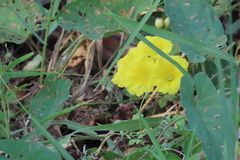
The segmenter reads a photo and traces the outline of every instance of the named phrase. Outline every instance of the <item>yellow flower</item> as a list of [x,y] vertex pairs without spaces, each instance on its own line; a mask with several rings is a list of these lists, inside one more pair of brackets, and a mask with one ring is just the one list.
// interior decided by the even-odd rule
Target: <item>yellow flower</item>
[[[155,67],[152,71],[151,69],[151,74],[152,80],[151,78],[151,83],[157,86],[158,91],[163,93],[176,94],[178,91],[180,87],[180,81],[182,76],[183,76],[182,72],[178,70],[178,68],[165,59],[162,59],[160,63],[157,65],[155,65]],[[171,58],[177,62],[186,70],[187,70],[188,66],[188,62],[183,58],[179,56],[171,56]]]
[[140,52],[142,51],[136,48],[132,48],[129,52],[124,58],[120,59],[117,66],[118,66],[118,70],[113,79],[112,80],[113,83],[118,85],[120,87],[126,87],[128,91],[130,94],[134,94],[138,96],[141,96],[144,92],[148,93],[153,91],[154,87],[150,82],[150,71],[153,69],[155,61],[152,57],[146,54]]
[[[166,60],[159,55],[147,45],[141,41],[140,41],[136,47],[131,49],[126,56],[119,60],[117,67],[117,72],[112,80],[113,83],[118,85],[119,87],[123,87],[127,88],[128,92],[135,95],[140,96],[145,93],[152,92],[155,86],[157,87],[159,92],[174,94],[179,90],[180,80],[181,76],[183,75],[176,67]],[[167,54],[171,52],[173,44],[169,41],[165,39],[158,37],[153,37],[147,36],[146,38],[157,47],[165,53]],[[170,56],[175,60],[181,65],[185,68],[187,68],[188,64],[186,60],[178,56]]]

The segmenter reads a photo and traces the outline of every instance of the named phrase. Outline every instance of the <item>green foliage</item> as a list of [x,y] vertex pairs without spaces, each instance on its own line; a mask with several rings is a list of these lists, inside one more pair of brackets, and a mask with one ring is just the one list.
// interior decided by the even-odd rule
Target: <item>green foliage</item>
[[36,94],[36,95],[32,101],[29,109],[36,119],[40,121],[41,120],[61,110],[62,110],[62,104],[69,96],[69,90],[71,85],[71,81],[69,79],[63,78],[59,78],[58,76],[54,75],[48,75],[45,80],[42,90]]
[[[165,5],[161,5],[160,0],[155,1],[151,0],[73,0],[58,11],[60,0],[52,1],[48,11],[38,2],[23,2],[19,0],[1,0],[0,5],[0,15],[9,15],[0,17],[0,43],[5,41],[20,44],[33,34],[43,43],[41,38],[37,37],[35,31],[46,29],[43,51],[41,56],[37,55],[29,64],[34,70],[42,62],[41,72],[26,72],[25,67],[21,72],[14,69],[34,55],[30,53],[10,62],[0,62],[0,95],[1,105],[0,110],[0,152],[0,159],[6,160],[13,159],[61,159],[60,155],[68,160],[74,159],[61,145],[71,144],[81,154],[78,159],[96,159],[100,157],[107,159],[162,159],[177,160],[181,159],[198,160],[208,159],[213,160],[222,160],[235,159],[238,110],[238,95],[234,92],[236,79],[236,71],[235,67],[237,60],[232,55],[224,51],[227,40],[221,23],[218,18],[227,10],[231,1],[223,0],[216,1],[212,0],[201,1],[197,0],[170,0],[164,1]],[[165,117],[145,118],[140,112],[134,115],[131,120],[121,121],[116,121],[112,124],[97,123],[93,126],[88,126],[66,119],[72,111],[82,111],[85,106],[108,105],[114,110],[110,102],[95,102],[95,97],[89,101],[71,106],[69,89],[72,85],[70,79],[64,77],[62,73],[46,73],[45,68],[48,36],[58,25],[69,31],[80,32],[93,40],[99,39],[119,31],[127,32],[130,36],[100,81],[108,81],[101,85],[107,87],[108,95],[102,98],[109,100],[115,99],[114,104],[129,103],[134,103],[137,98],[120,91],[116,91],[112,83],[108,83],[111,78],[111,73],[107,80],[105,78],[132,41],[136,37],[141,40],[162,56],[179,68],[185,74],[181,82],[181,104],[186,111],[186,118],[177,114]],[[192,67],[189,72],[182,70],[181,66],[159,50],[145,39],[140,30],[148,34],[168,39],[180,47],[182,52],[186,53]],[[28,77],[41,75],[40,81],[41,89],[34,97],[28,96],[26,100],[20,101],[17,97],[18,91],[22,90],[29,91],[29,84],[22,84],[10,89],[11,83],[10,78]],[[172,32],[160,29],[153,26],[145,25],[150,18],[154,19],[152,13],[157,6],[166,9],[160,15],[164,17],[169,16],[171,20],[171,28]],[[101,140],[100,148],[85,148],[89,144],[84,144],[83,149],[79,149],[74,140]],[[48,125],[68,128],[63,137],[54,138],[49,132]],[[229,71],[224,72],[227,78],[227,87],[231,88],[229,94],[225,95],[222,69],[229,66]],[[237,30],[240,21],[236,20],[225,32],[229,34]],[[168,101],[157,102],[157,110],[164,110]],[[149,7],[140,22],[135,21],[140,13],[146,10],[148,4]],[[65,57],[75,44],[80,40],[76,38],[74,43],[63,52]],[[15,119],[22,122],[22,129],[12,125]],[[130,146],[132,150],[123,150],[123,145]],[[176,99],[171,95],[163,95],[167,99]],[[47,140],[43,143],[39,135],[43,135]],[[27,142],[34,138],[40,142]],[[41,80],[46,74],[44,84]],[[178,54],[180,50],[176,50],[173,54]],[[138,103],[134,104],[138,107],[140,102],[138,98]],[[214,75],[215,79],[207,78]],[[127,102],[125,97],[131,97]],[[58,49],[55,45],[54,53]],[[90,83],[91,87],[97,83]],[[16,133],[21,134],[18,139]],[[32,126],[26,122],[31,121]],[[63,103],[67,105],[63,109]],[[21,111],[15,111],[15,107]],[[60,120],[60,116],[66,118]],[[49,144],[48,148],[43,145]],[[59,117],[58,121],[53,119]],[[18,129],[12,131],[14,127]],[[72,40],[73,36],[68,37]],[[193,63],[205,62],[200,64]]]
[[236,31],[240,29],[240,19],[236,20],[230,27],[229,25],[229,29],[228,27],[225,32],[228,34],[232,34],[238,32]]
[[215,2],[216,3],[214,7],[214,10],[217,16],[219,17],[226,12],[227,12],[227,10],[229,6],[232,2],[234,0],[218,0],[217,2],[213,1],[212,0],[213,4]]
[[0,15],[8,15],[6,16],[0,16],[0,40],[2,39],[9,42],[13,42],[19,44],[25,41],[31,33],[33,31],[37,31],[42,30],[46,28],[46,21],[47,17],[44,14],[42,10],[43,9],[38,3],[34,2],[26,2],[24,3],[19,0],[2,0],[0,3]]
[[[217,46],[226,47],[225,43],[227,39],[224,33],[223,27],[220,21],[216,16],[214,11],[212,7],[204,1],[194,0],[191,1],[187,0],[181,0],[180,2],[173,0],[169,0],[165,2],[166,9],[166,13],[171,20],[170,22],[172,31],[174,32],[199,41],[212,46]],[[190,61],[195,63],[204,62],[206,59],[202,54],[195,50],[189,47],[189,44],[185,43],[178,43],[183,52],[186,53]]]
[[51,160],[61,160],[61,158],[58,154],[57,152],[53,152],[48,149],[41,143],[33,142],[29,142],[18,140],[19,141],[11,140],[0,140],[0,150],[7,154],[12,158],[10,159],[25,160],[44,160],[42,159]]
[[[211,46],[202,42],[200,42],[197,40],[183,36],[182,35],[171,32],[165,30],[159,29],[153,26],[145,25],[143,23],[141,30],[142,30],[152,35],[158,36],[169,40],[175,43],[183,43],[188,44],[188,48],[189,48],[200,55],[204,56],[206,55],[214,57],[219,57],[219,58],[227,61],[231,61],[234,63],[236,63],[236,59],[227,53],[220,50],[215,46]],[[113,14],[109,14],[113,17],[120,23],[132,32],[136,30],[134,29],[141,23],[127,19]],[[139,37],[142,35],[138,35],[138,38],[143,41],[144,37]],[[159,53],[159,52],[161,51],[156,52]]]
[[145,10],[147,3],[145,0],[130,0],[126,1],[114,0],[105,1],[87,0],[77,0],[72,2],[67,5],[61,10],[57,16],[57,21],[60,26],[67,30],[76,30],[83,33],[91,39],[95,40],[103,37],[106,33],[110,32],[114,32],[118,30],[123,29],[119,23],[114,19],[104,13],[108,10],[116,14],[127,18],[136,19],[138,14]]
[[[134,152],[130,155],[122,159],[125,160],[136,160],[141,158],[146,152],[146,150],[141,150],[141,148],[139,148],[139,151],[136,151]],[[151,154],[147,154],[144,158],[146,160],[156,160],[156,158],[154,158]]]
[[[183,77],[181,83],[181,102],[182,106],[186,109],[186,118],[188,121],[190,129],[192,130],[201,141],[203,146],[204,151],[209,159],[219,159],[219,160],[223,159],[224,149],[225,151],[224,139],[228,137],[232,137],[232,132],[228,132],[228,135],[225,135],[224,131],[227,127],[223,125],[229,121],[226,116],[224,112],[226,112],[223,105],[221,100],[221,96],[217,93],[216,89],[213,84],[207,76],[203,73],[199,73],[194,77],[194,81],[187,77]],[[197,98],[195,102],[194,93],[194,84],[197,91]],[[229,126],[234,124],[228,123]]]
[[8,71],[12,69],[17,65],[22,62],[27,60],[29,58],[33,56],[35,54],[32,52],[30,53],[29,53],[15,60],[10,62],[6,68],[3,70]]
[[[108,124],[97,126],[89,127],[85,127],[78,125],[80,124],[74,123],[76,124],[74,125],[78,127],[74,127],[73,128],[74,122],[62,121],[55,121],[60,124],[62,124],[61,123],[69,125],[71,129],[76,130],[76,132],[81,132],[91,130],[99,131],[110,130],[117,132],[120,131],[134,131],[143,129],[144,127],[140,120],[129,120],[125,121],[121,121],[117,123],[113,124]],[[166,119],[163,117],[157,117],[155,118],[145,118],[146,123],[150,126],[148,127],[154,127],[158,126],[160,122]],[[80,127],[82,128],[77,128]],[[71,126],[72,124],[72,128]]]
[[110,151],[103,151],[99,153],[101,154],[100,155],[101,157],[107,159],[105,160],[110,159],[108,160],[113,159],[122,158],[120,156]]

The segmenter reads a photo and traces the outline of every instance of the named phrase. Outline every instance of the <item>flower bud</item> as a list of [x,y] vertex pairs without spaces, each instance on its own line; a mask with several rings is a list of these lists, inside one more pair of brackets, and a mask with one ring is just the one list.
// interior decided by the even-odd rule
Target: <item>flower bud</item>
[[164,20],[161,18],[157,18],[155,21],[155,26],[158,28],[163,28],[164,26]]
[[170,28],[170,18],[168,16],[164,21],[164,28],[165,30],[169,30]]

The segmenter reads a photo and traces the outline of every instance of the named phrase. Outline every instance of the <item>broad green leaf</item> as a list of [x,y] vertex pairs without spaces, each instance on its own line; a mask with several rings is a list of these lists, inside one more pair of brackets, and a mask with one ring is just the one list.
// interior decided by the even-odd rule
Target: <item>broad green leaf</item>
[[[9,42],[13,42],[19,44],[25,41],[31,33],[30,29],[25,25],[28,25],[33,31],[37,31],[42,30],[46,28],[46,19],[47,19],[42,12],[41,7],[35,2],[22,2],[19,0],[2,0],[0,3],[0,16],[0,27],[0,35],[1,39],[2,39]],[[3,15],[7,15],[8,16],[3,16]]]
[[[174,0],[165,1],[166,10],[166,14],[171,20],[170,24],[173,32],[177,33],[182,35],[199,41],[209,45],[209,46],[226,47],[226,41],[227,39],[224,33],[223,27],[220,21],[215,14],[213,9],[206,1],[192,0],[191,1],[187,0],[176,1]],[[191,48],[189,48],[189,44],[183,43],[178,43],[183,52],[186,53],[190,61],[196,63],[203,62],[207,59],[202,55],[207,53],[201,53]]]
[[114,13],[121,16],[132,19],[136,19],[137,15],[146,9],[147,5],[147,0],[110,0],[106,1],[86,0],[77,0],[72,2],[67,5],[61,10],[57,16],[57,21],[61,27],[67,30],[76,30],[83,33],[91,39],[93,40],[102,38],[104,34],[122,29],[120,24],[114,19],[107,15],[103,13],[109,10]]
[[69,90],[71,85],[71,81],[69,79],[62,77],[59,78],[57,75],[48,75],[45,80],[41,91],[37,93],[33,100],[31,102],[30,107],[30,111],[35,117],[39,121],[50,116],[51,115],[61,110],[62,108],[62,104],[65,100],[69,98],[70,94],[69,95]]
[[[194,81],[189,78],[184,76],[181,81],[181,102],[182,106],[186,109],[186,118],[188,122],[190,128],[200,140],[202,143],[204,151],[207,156],[209,160],[215,160],[215,159],[219,160],[223,159],[224,155],[225,145],[225,140],[228,140],[228,137],[233,137],[233,131],[226,132],[226,124],[231,125],[231,120],[228,119],[225,113],[226,112],[221,100],[221,96],[217,93],[216,89],[213,84],[207,76],[207,75],[203,73],[199,73],[195,76]],[[194,83],[197,91],[196,99],[194,96]]]
[[0,155],[0,159],[3,160],[11,160],[13,159],[7,158],[3,155]]
[[0,140],[0,149],[3,153],[7,154],[12,158],[10,159],[23,160],[61,160],[61,158],[58,153],[54,152],[52,152],[48,149],[41,143],[32,142],[28,142],[19,140],[18,141],[12,140]]

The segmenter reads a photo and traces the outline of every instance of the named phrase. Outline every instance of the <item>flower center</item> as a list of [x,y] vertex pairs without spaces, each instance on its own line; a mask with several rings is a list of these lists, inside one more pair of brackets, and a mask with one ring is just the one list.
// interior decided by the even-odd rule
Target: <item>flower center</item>
[[167,75],[166,78],[168,81],[171,81],[175,78],[171,75]]

